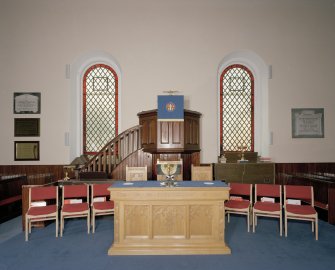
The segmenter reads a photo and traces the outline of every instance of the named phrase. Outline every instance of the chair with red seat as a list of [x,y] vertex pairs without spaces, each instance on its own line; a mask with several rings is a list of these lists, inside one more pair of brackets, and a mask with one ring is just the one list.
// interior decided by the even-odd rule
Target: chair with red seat
[[92,221],[92,233],[96,232],[95,231],[95,218],[96,216],[107,215],[113,215],[114,213],[114,202],[110,200],[110,193],[108,189],[111,185],[110,183],[103,183],[101,184],[92,184],[91,187],[91,199]]
[[229,184],[230,188],[230,196],[229,200],[225,202],[225,214],[227,214],[228,218],[228,223],[230,220],[230,214],[234,214],[245,215],[247,216],[247,227],[248,233],[250,230],[250,216],[252,200],[252,184],[240,183],[231,183]]
[[[287,236],[288,227],[287,224],[287,220],[290,219],[309,221],[312,223],[312,232],[316,231],[315,232],[315,239],[318,240],[318,214],[314,207],[314,194],[312,186],[290,185],[284,185],[284,201],[285,223],[285,236]],[[298,200],[299,204],[294,204],[290,203],[289,199]]]
[[279,218],[280,236],[282,236],[282,190],[281,185],[269,184],[255,184],[255,202],[253,208],[253,232],[255,232],[255,227],[257,224],[257,217],[260,216],[268,217]]
[[49,220],[56,220],[56,237],[58,237],[58,186],[37,186],[29,188],[29,208],[25,216],[25,240],[28,241],[28,234],[31,233],[31,226],[32,222],[44,221]]
[[90,229],[90,218],[89,195],[89,185],[83,184],[78,185],[64,185],[62,189],[62,205],[60,223],[60,235],[63,236],[64,224],[64,218],[72,218],[87,217],[87,231],[89,235]]

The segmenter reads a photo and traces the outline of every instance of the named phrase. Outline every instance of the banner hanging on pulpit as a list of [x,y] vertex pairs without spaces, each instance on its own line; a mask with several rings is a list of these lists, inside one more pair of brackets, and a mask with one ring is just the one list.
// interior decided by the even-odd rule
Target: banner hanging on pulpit
[[158,96],[158,121],[184,121],[184,96],[180,95],[162,95]]

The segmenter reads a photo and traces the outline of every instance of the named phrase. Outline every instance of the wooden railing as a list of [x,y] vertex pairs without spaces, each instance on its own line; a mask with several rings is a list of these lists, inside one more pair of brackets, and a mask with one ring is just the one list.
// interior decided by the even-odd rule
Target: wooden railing
[[131,154],[137,150],[141,149],[141,127],[142,126],[138,125],[123,132],[113,139],[102,148],[98,154],[91,158],[88,162],[80,171],[87,171],[91,172],[100,171],[106,172],[110,176],[115,167]]

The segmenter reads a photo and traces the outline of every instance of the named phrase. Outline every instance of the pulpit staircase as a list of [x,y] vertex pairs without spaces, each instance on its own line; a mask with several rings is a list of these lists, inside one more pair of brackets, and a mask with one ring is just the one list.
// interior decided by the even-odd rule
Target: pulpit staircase
[[141,164],[143,159],[137,157],[144,155],[141,144],[141,127],[142,126],[138,125],[133,127],[126,130],[114,138],[109,142],[95,155],[82,167],[81,172],[106,172],[109,178],[118,179],[124,179],[125,175],[125,166],[142,166]]
[[138,113],[139,121],[139,125],[133,127],[123,132],[109,142],[94,156],[89,160],[81,170],[83,172],[104,172],[112,179],[125,179],[126,166],[133,167],[138,167],[147,166],[148,175],[147,179],[157,179],[157,174],[156,165],[158,160],[165,161],[175,161],[182,160],[183,168],[183,180],[190,180],[191,163],[195,165],[200,164],[200,121],[201,113],[184,109],[184,121],[158,121],[158,110],[151,110]]

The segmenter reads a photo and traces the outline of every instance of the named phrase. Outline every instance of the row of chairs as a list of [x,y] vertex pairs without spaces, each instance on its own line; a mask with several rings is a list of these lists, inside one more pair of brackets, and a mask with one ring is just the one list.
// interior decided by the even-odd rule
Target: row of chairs
[[28,236],[31,231],[32,223],[37,222],[51,220],[55,220],[56,224],[56,237],[58,237],[58,228],[60,231],[60,236],[63,235],[65,219],[72,218],[87,217],[87,232],[90,233],[90,228],[92,224],[92,232],[95,233],[95,217],[102,215],[109,215],[114,213],[114,202],[110,200],[108,188],[111,184],[109,183],[102,183],[89,185],[85,184],[73,185],[64,185],[62,188],[62,201],[60,209],[59,206],[59,191],[58,186],[42,186],[30,187],[29,192],[29,208],[25,216],[25,240],[28,241]]
[[[314,194],[312,186],[288,185],[283,186],[275,184],[254,184],[254,201],[253,198],[253,184],[237,183],[230,183],[230,199],[225,202],[225,211],[229,220],[230,214],[241,214],[247,216],[247,227],[248,233],[251,223],[254,231],[257,224],[257,217],[261,216],[279,218],[280,236],[282,236],[283,211],[284,213],[284,225],[285,235],[287,238],[288,227],[286,222],[290,219],[309,221],[312,223],[312,231],[315,232],[315,239],[318,240],[318,215],[314,207]],[[284,193],[282,197],[282,189]]]
[[[87,185],[84,184],[80,185],[66,185],[62,187],[62,202],[60,212],[59,208],[58,186],[43,186],[31,187],[29,190],[29,208],[25,216],[25,238],[28,242],[28,237],[31,232],[32,223],[41,221],[56,220],[56,237],[58,237],[58,229],[60,229],[60,236],[63,236],[64,226],[64,220],[70,218],[87,217],[87,230],[89,234],[91,225],[92,225],[92,232],[95,233],[95,217],[101,215],[108,215],[114,213],[114,205],[113,201],[108,200],[109,196],[108,188],[111,184],[97,184]],[[130,167],[126,166],[126,181],[147,181],[147,166],[141,167]],[[212,180],[212,166],[192,166],[192,180]],[[171,164],[181,165],[182,161],[158,161],[158,165]],[[176,180],[182,180],[182,165],[180,173]],[[89,189],[91,186],[91,198],[89,201]],[[96,198],[105,198],[101,201],[97,201]],[[162,177],[157,180],[165,180],[165,177]],[[44,205],[45,201],[52,202]],[[76,201],[81,199],[81,202]]]
[[[255,184],[254,189],[254,201],[253,198],[253,184],[230,183],[230,199],[225,202],[225,211],[229,220],[230,214],[241,214],[247,216],[247,228],[249,233],[250,224],[252,224],[254,233],[258,216],[274,217],[279,219],[280,235],[282,235],[282,212],[284,206],[285,220],[285,236],[287,236],[287,219],[293,219],[312,221],[312,231],[315,231],[316,241],[318,238],[318,215],[314,208],[314,195],[312,186],[306,186],[284,185],[284,205],[282,204],[282,185],[260,184]],[[109,183],[86,185],[87,184],[74,185],[64,185],[62,188],[62,204],[59,212],[59,194],[57,186],[38,186],[29,188],[29,208],[25,217],[25,237],[28,242],[28,235],[31,232],[32,222],[51,220],[56,220],[56,237],[58,237],[59,219],[60,221],[60,235],[63,236],[64,226],[64,220],[70,218],[87,217],[87,232],[90,233],[90,228],[92,224],[92,232],[95,233],[95,217],[99,215],[108,215],[114,213],[114,202],[110,201],[108,187],[111,185]],[[307,204],[297,205],[288,203],[290,199],[297,199],[308,203]],[[42,204],[47,201],[50,203]]]

